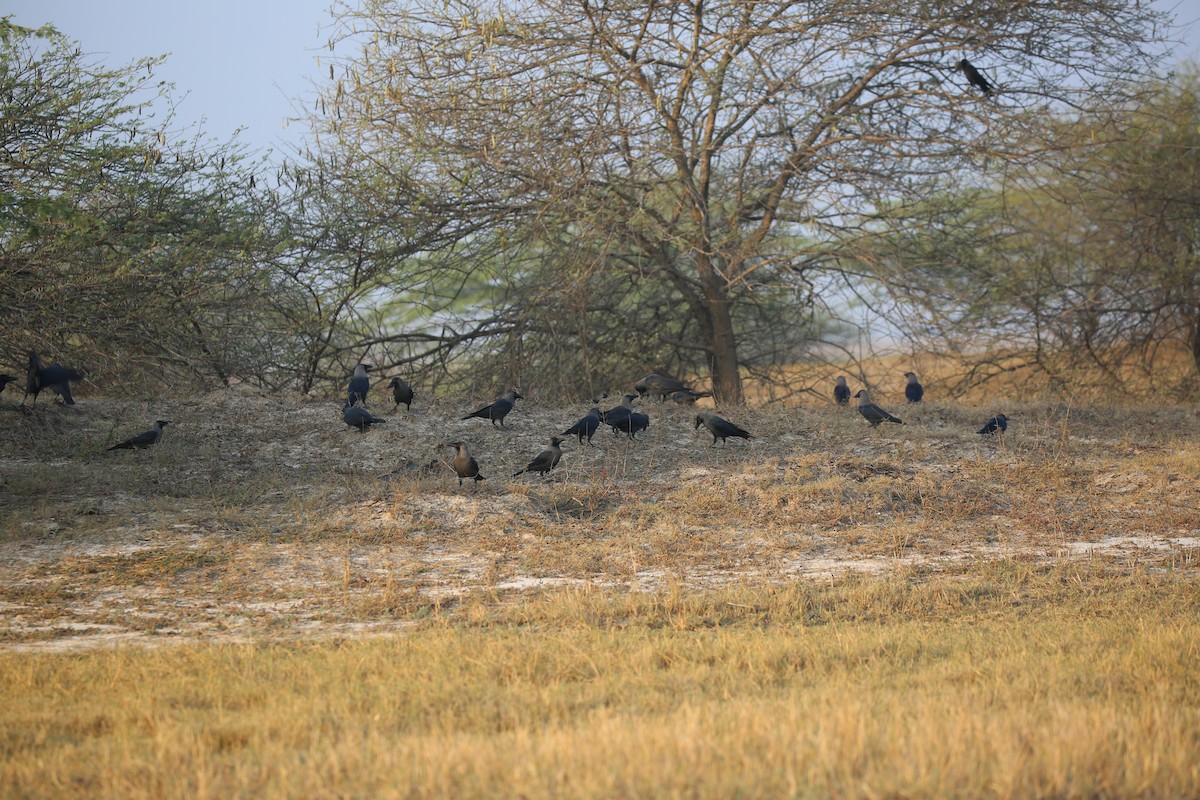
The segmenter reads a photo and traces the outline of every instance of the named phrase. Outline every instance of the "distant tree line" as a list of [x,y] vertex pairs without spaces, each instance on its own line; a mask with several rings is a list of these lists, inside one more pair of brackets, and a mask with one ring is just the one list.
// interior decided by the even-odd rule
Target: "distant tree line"
[[[376,3],[342,13],[331,46],[343,51],[313,109],[306,151],[276,162],[177,122],[152,57],[123,67],[101,66],[56,32],[0,25],[0,302],[3,369],[20,368],[30,346],[84,367],[102,385],[256,386],[311,391],[339,387],[357,360],[415,375],[425,385],[484,391],[513,383],[568,397],[626,383],[634,373],[661,371],[710,378],[721,402],[741,401],[743,378],[778,379],[777,367],[807,358],[843,359],[865,309],[908,345],[961,360],[965,385],[1019,365],[1062,376],[1084,362],[1125,382],[1131,367],[1152,375],[1173,343],[1190,353],[1194,368],[1172,386],[1186,392],[1200,372],[1200,301],[1196,265],[1197,80],[1193,71],[1163,82],[1152,80],[1161,17],[1140,4],[1103,0],[912,7],[875,0],[832,4],[728,1],[704,6],[544,2],[523,8]],[[985,96],[955,70],[967,50],[990,72],[995,91]]]

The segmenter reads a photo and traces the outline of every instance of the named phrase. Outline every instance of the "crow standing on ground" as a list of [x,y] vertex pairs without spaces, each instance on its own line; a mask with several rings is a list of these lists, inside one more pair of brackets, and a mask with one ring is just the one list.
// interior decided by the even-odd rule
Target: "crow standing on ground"
[[834,389],[834,396],[836,404],[841,405],[848,405],[851,397],[851,393],[844,376],[838,376]]
[[980,89],[985,96],[990,96],[992,92],[993,88],[984,76],[965,57],[959,61],[958,67],[964,74],[970,84]]
[[583,444],[585,436],[590,446],[592,437],[601,423],[601,410],[597,407],[593,407],[588,414],[579,420],[570,428],[559,435],[562,436],[577,435],[579,443]]
[[347,403],[343,410],[343,419],[346,424],[350,426],[358,429],[360,433],[364,432],[373,424],[386,424],[387,420],[376,417],[364,408]]
[[548,472],[559,463],[562,456],[561,441],[558,437],[551,437],[549,441],[549,447],[540,452],[526,467],[514,473],[511,477],[516,477],[525,472],[536,472],[545,477]]
[[636,439],[636,433],[647,429],[649,425],[649,418],[646,414],[631,410],[627,414],[616,419],[606,418],[605,422],[613,428],[614,435],[618,432],[624,432],[628,434],[629,438]]
[[863,389],[854,394],[858,401],[858,411],[870,422],[872,427],[877,427],[885,421],[903,425],[903,421],[871,402],[868,390]]
[[370,364],[360,363],[355,368],[348,385],[348,393],[347,404],[353,406],[361,404],[365,406],[368,392],[370,388],[370,383],[367,373],[373,368]]
[[19,379],[14,376],[6,374],[0,374],[0,391],[1,393],[9,383],[14,382]]
[[719,437],[724,444],[727,437],[739,437],[747,440],[753,438],[751,434],[738,426],[719,416],[709,411],[702,411],[695,418],[694,430],[698,430],[702,423],[713,436],[713,446]]
[[470,453],[469,447],[464,441],[454,441],[445,446],[456,448],[456,454],[451,464],[459,479],[459,485],[462,486],[463,478],[472,478],[476,483],[476,489],[478,485],[478,481],[485,480],[485,476],[481,475],[478,462]]
[[517,399],[525,399],[513,388],[504,395],[497,398],[490,404],[463,417],[463,420],[478,418],[491,420],[495,428],[499,422],[499,427],[504,427],[503,421],[505,417],[513,408]]
[[914,372],[909,371],[904,374],[907,381],[905,389],[905,395],[908,403],[918,403],[922,402],[923,394],[923,388]]
[[614,432],[616,429],[614,423],[620,422],[633,412],[632,401],[638,397],[636,394],[628,393],[622,396],[621,404],[602,413],[602,420],[605,424],[614,425]]
[[643,397],[649,394],[657,395],[662,402],[666,397],[678,391],[689,391],[690,387],[672,378],[658,374],[650,374],[640,379],[633,384],[639,396]]
[[387,387],[392,390],[393,397],[395,401],[396,409],[400,403],[404,403],[407,410],[411,411],[411,403],[414,397],[414,392],[411,386],[404,380],[398,377],[392,377]]
[[43,367],[40,357],[36,351],[30,350],[29,355],[29,363],[26,379],[26,396],[33,394],[35,405],[39,393],[43,390],[48,388],[62,396],[65,405],[75,405],[70,387],[70,381],[78,381],[83,379],[83,375],[76,370],[55,363],[47,367]]
[[145,449],[158,443],[162,440],[164,426],[170,424],[170,420],[157,420],[152,428],[134,436],[124,441],[107,448],[110,451],[118,449]]
[[710,391],[704,391],[698,392],[690,389],[675,391],[670,395],[670,399],[678,405],[683,405],[694,406],[697,400],[704,397],[711,397],[713,393]]
[[977,433],[984,435],[994,435],[998,432],[1002,434],[1007,430],[1008,419],[1005,414],[1001,413],[987,421]]

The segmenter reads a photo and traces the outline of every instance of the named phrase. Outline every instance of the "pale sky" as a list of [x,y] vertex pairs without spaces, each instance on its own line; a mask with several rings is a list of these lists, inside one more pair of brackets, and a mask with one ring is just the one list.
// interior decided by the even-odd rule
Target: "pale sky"
[[[320,79],[317,59],[327,54],[325,29],[330,25],[330,0],[207,0],[203,2],[176,0],[0,0],[0,16],[12,15],[14,23],[34,27],[49,22],[106,65],[114,68],[145,56],[170,54],[157,76],[174,83],[182,102],[179,110],[182,123],[203,121],[208,135],[224,141],[239,127],[246,128],[240,139],[252,150],[272,149],[282,156],[288,143],[299,144],[308,130],[302,123],[284,124],[296,105],[311,107],[314,92],[312,82]],[[1174,11],[1178,24],[1191,24],[1191,31],[1178,33],[1184,44],[1176,50],[1176,59],[1200,60],[1200,0],[1153,0],[1156,6]]]

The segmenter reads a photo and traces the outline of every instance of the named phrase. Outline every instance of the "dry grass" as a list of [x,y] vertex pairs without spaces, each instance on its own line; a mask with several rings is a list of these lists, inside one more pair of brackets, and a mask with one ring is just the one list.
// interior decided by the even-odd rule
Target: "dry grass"
[[[873,431],[852,410],[758,407],[728,413],[759,438],[710,448],[685,410],[651,404],[652,425],[640,443],[598,434],[595,448],[572,445],[550,481],[506,478],[585,410],[520,403],[505,432],[458,418],[473,402],[445,399],[362,435],[344,429],[336,405],[238,392],[154,403],[87,397],[76,408],[42,407],[29,416],[0,404],[0,703],[0,797],[559,796],[1174,797],[1199,795],[1196,548],[1200,545],[1200,418],[1194,408],[1074,406],[1045,402],[975,407],[935,402],[913,409],[879,398],[909,424]],[[422,476],[403,467],[449,456],[440,441],[470,440],[489,480],[461,490],[449,470]],[[102,449],[160,417],[176,420],[160,448],[133,454]],[[1005,440],[978,437],[973,431],[998,409],[1013,417]]]

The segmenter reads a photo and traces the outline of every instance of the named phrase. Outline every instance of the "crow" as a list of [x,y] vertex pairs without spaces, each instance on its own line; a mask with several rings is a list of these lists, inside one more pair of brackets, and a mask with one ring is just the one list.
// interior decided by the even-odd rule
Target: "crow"
[[892,415],[883,409],[871,402],[868,390],[863,389],[854,394],[858,401],[858,411],[870,422],[872,427],[877,427],[884,421],[900,424],[904,424],[900,419]]
[[590,446],[592,437],[602,422],[602,415],[599,407],[593,407],[588,414],[579,420],[570,428],[559,435],[562,436],[577,435],[579,443],[583,444],[585,435]]
[[1008,423],[1008,419],[1005,414],[1001,413],[987,421],[977,433],[983,435],[994,435],[998,432],[1002,434],[1007,430]]
[[487,479],[480,473],[478,461],[470,453],[467,443],[460,441],[454,441],[445,446],[456,448],[456,454],[451,464],[459,479],[459,485],[462,486],[463,478],[472,478],[476,483],[478,489],[478,482]]
[[753,438],[752,434],[723,418],[709,411],[701,411],[695,418],[694,430],[698,430],[703,424],[713,437],[713,446],[719,437],[724,444],[727,437],[739,437],[747,440]]
[[411,403],[414,397],[414,392],[411,386],[405,381],[398,377],[393,377],[387,386],[392,390],[396,409],[400,403],[404,403],[407,410],[411,411]]
[[363,407],[353,405],[348,402],[343,409],[343,419],[346,424],[350,426],[358,429],[360,433],[364,432],[373,424],[386,424],[386,420],[374,416]]
[[549,447],[541,452],[524,468],[514,473],[511,477],[516,477],[525,472],[538,472],[544,477],[552,468],[558,464],[562,456],[562,451],[560,447],[561,441],[558,437],[551,437],[549,441]]
[[666,397],[678,391],[689,391],[690,387],[672,378],[658,374],[650,374],[640,379],[633,384],[639,396],[643,397],[649,394],[657,395],[662,402]]
[[164,426],[170,424],[170,420],[157,420],[152,428],[108,448],[109,451],[120,449],[145,449],[158,443],[162,440]]
[[848,405],[851,397],[851,393],[844,376],[838,376],[834,389],[834,396],[836,404],[841,405]]
[[29,355],[29,365],[27,370],[25,398],[32,393],[35,405],[38,396],[41,391],[48,388],[62,396],[65,405],[75,405],[69,382],[82,380],[84,376],[78,371],[56,363],[44,368],[37,351],[30,350]]
[[905,377],[907,381],[905,389],[905,395],[908,403],[918,403],[922,402],[923,394],[924,390],[915,373],[911,372],[905,372]]
[[370,364],[360,363],[355,368],[348,385],[347,404],[353,406],[361,404],[365,406],[367,397],[370,387],[370,383],[367,373],[374,368]]
[[958,67],[964,74],[970,84],[980,89],[985,96],[990,96],[992,92],[993,88],[986,78],[965,57],[959,61]]
[[621,404],[607,411],[602,412],[601,416],[602,420],[605,424],[614,425],[614,432],[616,428],[614,424],[622,420],[633,412],[632,405],[632,401],[638,397],[636,394],[628,393],[623,395]]
[[513,388],[504,395],[496,398],[492,403],[463,417],[463,420],[478,418],[491,420],[495,428],[499,422],[499,427],[504,427],[503,420],[513,408],[517,399],[525,399]]
[[694,406],[697,400],[704,397],[711,397],[713,393],[710,391],[703,391],[699,392],[688,389],[673,392],[669,397],[674,402],[679,405],[683,405]]
[[646,414],[630,410],[627,414],[614,418],[606,418],[605,422],[611,426],[614,432],[614,436],[618,432],[626,432],[631,439],[636,439],[636,433],[647,429],[649,425],[649,418]]

